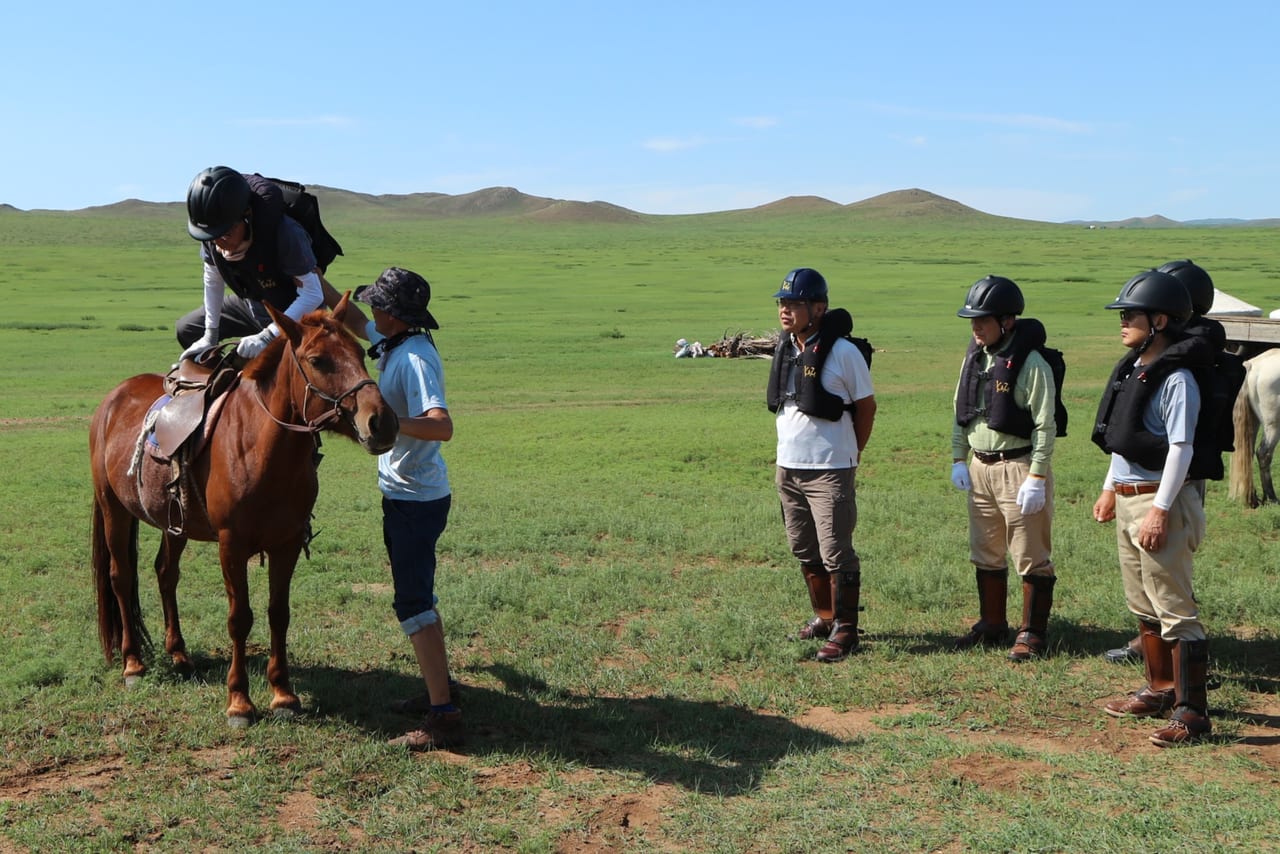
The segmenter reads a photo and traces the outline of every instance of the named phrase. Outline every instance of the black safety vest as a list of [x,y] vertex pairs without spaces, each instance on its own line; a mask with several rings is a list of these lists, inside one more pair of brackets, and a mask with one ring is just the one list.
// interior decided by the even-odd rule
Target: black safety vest
[[[1155,471],[1163,470],[1169,447],[1167,437],[1153,434],[1143,425],[1143,415],[1150,399],[1172,372],[1180,368],[1188,369],[1200,388],[1206,387],[1201,381],[1213,367],[1213,348],[1205,338],[1185,335],[1166,348],[1153,363],[1134,368],[1139,354],[1131,353],[1121,358],[1113,370],[1100,402],[1091,439],[1106,453],[1117,453],[1144,468]],[[1202,399],[1193,446],[1193,456],[1188,475],[1189,479],[1222,479],[1223,472],[1220,454],[1209,446],[1217,441],[1211,429],[1201,429],[1200,425],[1209,423]]]
[[845,403],[841,397],[826,390],[821,383],[821,372],[835,341],[852,333],[852,317],[846,310],[837,308],[824,314],[816,341],[798,355],[794,354],[789,334],[781,334],[772,361],[766,395],[766,403],[771,412],[777,412],[789,397],[787,390],[791,373],[795,374],[794,399],[800,411],[808,415],[834,421],[839,420],[847,410],[852,414],[855,409],[855,403]]
[[[983,371],[979,366],[984,349],[972,339],[962,366],[956,401],[956,421],[961,426],[967,426],[976,418],[982,418],[995,431],[1027,439],[1031,437],[1035,427],[1032,411],[1017,404],[1014,393],[1017,379],[1030,353],[1046,344],[1046,332],[1042,323],[1034,318],[1016,320],[1010,339],[1004,349],[996,352],[990,371]],[[985,408],[980,406],[980,401],[985,401]]]
[[228,287],[240,297],[269,303],[282,311],[296,299],[298,292],[294,276],[284,273],[280,268],[278,257],[279,235],[281,223],[284,216],[284,204],[281,191],[277,185],[257,174],[245,175],[251,190],[250,201],[253,241],[244,258],[237,261],[229,261],[219,253],[211,240],[205,243],[206,254],[211,258]]

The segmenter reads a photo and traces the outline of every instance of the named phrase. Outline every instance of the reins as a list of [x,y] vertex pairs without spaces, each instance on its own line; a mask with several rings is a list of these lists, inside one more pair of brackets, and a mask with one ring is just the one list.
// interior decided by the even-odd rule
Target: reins
[[302,365],[291,342],[286,342],[286,347],[306,385],[306,391],[302,405],[302,418],[306,417],[307,406],[312,394],[332,406],[317,418],[309,420],[304,424],[296,424],[279,420],[271,413],[262,397],[257,382],[253,386],[253,397],[269,418],[282,428],[293,432],[318,433],[334,421],[344,417],[354,426],[350,413],[342,408],[341,404],[347,398],[356,394],[367,385],[377,385],[374,380],[366,377],[345,392],[335,397],[328,394],[313,384]]

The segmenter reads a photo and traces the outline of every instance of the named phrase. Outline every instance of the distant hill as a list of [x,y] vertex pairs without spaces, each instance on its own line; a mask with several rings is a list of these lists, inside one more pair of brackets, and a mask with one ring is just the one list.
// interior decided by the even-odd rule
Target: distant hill
[[838,203],[821,197],[809,195],[791,196],[749,209],[753,212],[770,214],[775,213],[781,214],[808,213],[820,211],[829,211],[841,208]]
[[[663,219],[671,215],[644,214],[604,201],[585,202],[529,195],[511,187],[491,187],[460,195],[429,192],[375,195],[311,184],[308,188],[319,198],[325,217],[400,220],[427,218],[523,218],[547,222],[636,223]],[[992,215],[918,187],[890,192],[845,205],[814,195],[789,196],[753,208],[682,216],[761,219],[776,216],[811,215],[837,216],[846,215],[859,220],[968,222],[973,223],[1030,223],[1034,221]],[[1074,220],[1061,224],[1095,228],[1131,228],[1154,229],[1189,227],[1280,227],[1280,219],[1246,220],[1226,218],[1180,222],[1156,215],[1113,221]],[[72,211],[44,210],[40,213],[112,216],[185,217],[184,202],[152,202],[130,199],[115,203]],[[24,213],[10,205],[0,203],[0,214]]]
[[926,218],[953,218],[996,217],[966,206],[961,203],[918,188],[913,188],[883,194],[844,206],[846,210],[863,213],[873,213],[897,217]]

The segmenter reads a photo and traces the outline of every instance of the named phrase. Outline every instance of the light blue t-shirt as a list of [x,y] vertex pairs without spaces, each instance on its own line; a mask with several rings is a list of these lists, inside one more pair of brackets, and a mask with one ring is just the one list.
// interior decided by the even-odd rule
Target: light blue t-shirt
[[[426,335],[412,335],[381,357],[378,364],[379,374],[378,385],[383,398],[399,417],[418,417],[432,409],[447,409],[442,365],[438,352]],[[450,490],[446,464],[441,454],[441,442],[416,439],[400,433],[391,449],[378,457],[379,486],[384,495],[395,500],[430,501],[449,496]],[[370,342],[376,343],[384,339],[369,322],[367,332]]]

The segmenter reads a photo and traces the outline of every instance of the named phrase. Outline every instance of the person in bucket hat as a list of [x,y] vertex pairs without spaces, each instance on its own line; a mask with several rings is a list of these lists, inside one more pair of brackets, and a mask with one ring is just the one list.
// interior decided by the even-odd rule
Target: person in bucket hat
[[446,526],[451,503],[451,489],[440,445],[453,437],[453,425],[446,401],[442,363],[430,332],[440,326],[428,308],[432,290],[424,277],[403,268],[386,268],[374,283],[356,288],[353,299],[371,306],[372,322],[351,302],[343,320],[356,336],[371,342],[370,355],[377,360],[379,390],[399,418],[399,433],[393,448],[379,457],[378,467],[383,513],[383,532],[392,571],[395,613],[413,648],[426,689],[425,693],[392,702],[392,710],[425,715],[420,725],[389,743],[411,749],[455,748],[464,742],[463,719],[453,696],[443,631],[434,590],[437,541]]

